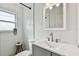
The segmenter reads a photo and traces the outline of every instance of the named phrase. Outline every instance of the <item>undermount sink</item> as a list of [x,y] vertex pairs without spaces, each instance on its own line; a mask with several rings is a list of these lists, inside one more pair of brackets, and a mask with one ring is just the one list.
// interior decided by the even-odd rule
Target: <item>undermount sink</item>
[[38,42],[38,45],[50,48],[55,48],[55,49],[59,48],[59,43],[49,41],[45,40],[43,41]]
[[59,43],[47,41],[44,43],[47,43],[45,44],[49,46],[49,48],[53,48],[58,49],[59,47]]

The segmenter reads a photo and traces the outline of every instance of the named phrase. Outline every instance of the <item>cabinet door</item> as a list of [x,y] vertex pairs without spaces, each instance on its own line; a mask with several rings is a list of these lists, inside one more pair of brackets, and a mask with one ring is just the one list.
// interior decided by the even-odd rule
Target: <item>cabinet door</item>
[[32,48],[33,56],[51,56],[51,52],[40,47],[33,45],[32,44]]
[[50,55],[55,56],[60,56],[62,55],[52,52],[52,54]]

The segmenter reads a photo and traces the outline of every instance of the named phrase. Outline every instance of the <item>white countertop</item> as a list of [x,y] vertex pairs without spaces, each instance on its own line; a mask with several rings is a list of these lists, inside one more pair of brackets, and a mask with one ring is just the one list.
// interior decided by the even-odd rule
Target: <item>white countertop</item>
[[[57,53],[61,55],[68,56],[79,56],[79,48],[75,45],[68,44],[64,43],[60,43],[50,42],[43,40],[44,41],[40,41],[33,43],[33,44],[40,47],[52,52]],[[50,47],[51,44],[51,49]],[[53,44],[53,48],[52,46]]]

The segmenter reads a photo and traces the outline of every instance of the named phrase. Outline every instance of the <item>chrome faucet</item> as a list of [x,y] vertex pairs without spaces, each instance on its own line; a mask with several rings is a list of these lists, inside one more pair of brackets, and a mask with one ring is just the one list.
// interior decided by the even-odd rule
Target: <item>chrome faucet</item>
[[55,41],[53,39],[53,33],[51,32],[50,34],[51,38],[51,42]]
[[[48,36],[48,41],[54,42],[53,33],[51,31],[50,36],[49,38]],[[60,42],[60,39],[55,39],[56,44],[57,43]]]

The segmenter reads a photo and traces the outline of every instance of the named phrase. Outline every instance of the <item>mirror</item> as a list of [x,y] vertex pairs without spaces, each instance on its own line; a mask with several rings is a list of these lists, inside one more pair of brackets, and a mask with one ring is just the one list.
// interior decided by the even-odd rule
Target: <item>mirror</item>
[[66,4],[60,3],[61,4],[56,4],[50,3],[50,4],[45,6],[44,9],[43,13],[44,11],[44,16],[43,14],[44,18],[44,20],[43,18],[44,22],[44,26],[45,30],[65,30],[66,28]]

